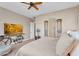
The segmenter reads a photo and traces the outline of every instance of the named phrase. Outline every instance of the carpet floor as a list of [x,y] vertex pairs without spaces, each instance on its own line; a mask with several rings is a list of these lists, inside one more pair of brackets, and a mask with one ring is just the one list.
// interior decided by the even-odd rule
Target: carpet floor
[[3,56],[15,56],[16,52],[23,46],[26,44],[31,42],[35,40],[34,39],[31,39],[24,41],[21,43],[19,43],[13,44],[12,49],[12,51],[5,55]]

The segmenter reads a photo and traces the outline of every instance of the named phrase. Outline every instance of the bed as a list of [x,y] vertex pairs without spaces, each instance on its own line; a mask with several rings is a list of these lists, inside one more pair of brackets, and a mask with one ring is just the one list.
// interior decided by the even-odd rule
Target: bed
[[25,45],[19,49],[15,56],[63,56],[61,55],[65,56],[63,55],[68,55],[68,53],[72,50],[70,48],[73,43],[74,40],[71,38],[65,33],[61,35],[60,39],[48,37],[44,37],[38,40],[32,41],[32,42]]
[[[50,38],[45,37],[43,38],[42,38],[38,40],[32,42],[23,46],[17,53],[16,55],[23,56],[27,55],[27,56],[31,55],[29,56],[40,55],[56,55],[55,52],[56,48],[55,50],[56,46],[56,43],[58,39]],[[27,47],[26,48],[26,46],[27,46]],[[52,46],[52,47],[51,48],[51,46]],[[52,49],[53,49],[53,50],[52,51]],[[26,52],[27,52],[27,53],[26,54]],[[38,52],[38,53],[37,54],[37,52]],[[52,52],[54,53],[51,53]]]
[[71,37],[72,37],[76,40],[74,49],[71,51],[70,55],[73,56],[79,56],[79,31],[69,31]]

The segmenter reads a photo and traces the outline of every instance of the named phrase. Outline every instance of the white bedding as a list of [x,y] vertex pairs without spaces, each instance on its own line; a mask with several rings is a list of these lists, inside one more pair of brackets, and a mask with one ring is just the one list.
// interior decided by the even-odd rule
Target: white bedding
[[19,50],[16,54],[16,56],[55,56],[56,54],[56,43],[58,40],[58,39],[47,37],[43,38],[42,38],[38,40],[36,40],[32,42],[25,45],[21,48]]

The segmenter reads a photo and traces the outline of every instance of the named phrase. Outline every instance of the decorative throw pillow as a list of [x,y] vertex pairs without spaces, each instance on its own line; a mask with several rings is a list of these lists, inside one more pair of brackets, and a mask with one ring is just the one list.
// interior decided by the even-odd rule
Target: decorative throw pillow
[[67,55],[70,51],[71,49],[71,47],[73,43],[74,39],[70,37],[69,37],[67,33],[63,33],[57,43],[56,48],[56,55],[63,56]]

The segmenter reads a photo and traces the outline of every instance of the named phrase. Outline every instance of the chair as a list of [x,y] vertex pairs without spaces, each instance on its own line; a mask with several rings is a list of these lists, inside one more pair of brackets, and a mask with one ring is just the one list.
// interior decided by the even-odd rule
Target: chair
[[0,37],[0,54],[1,56],[9,53],[12,49],[11,50],[12,45],[11,44],[4,44],[7,42],[8,43],[8,41],[5,42],[5,38],[2,34]]
[[1,45],[0,48],[0,54],[1,56],[9,53],[12,49],[11,50],[11,45]]

